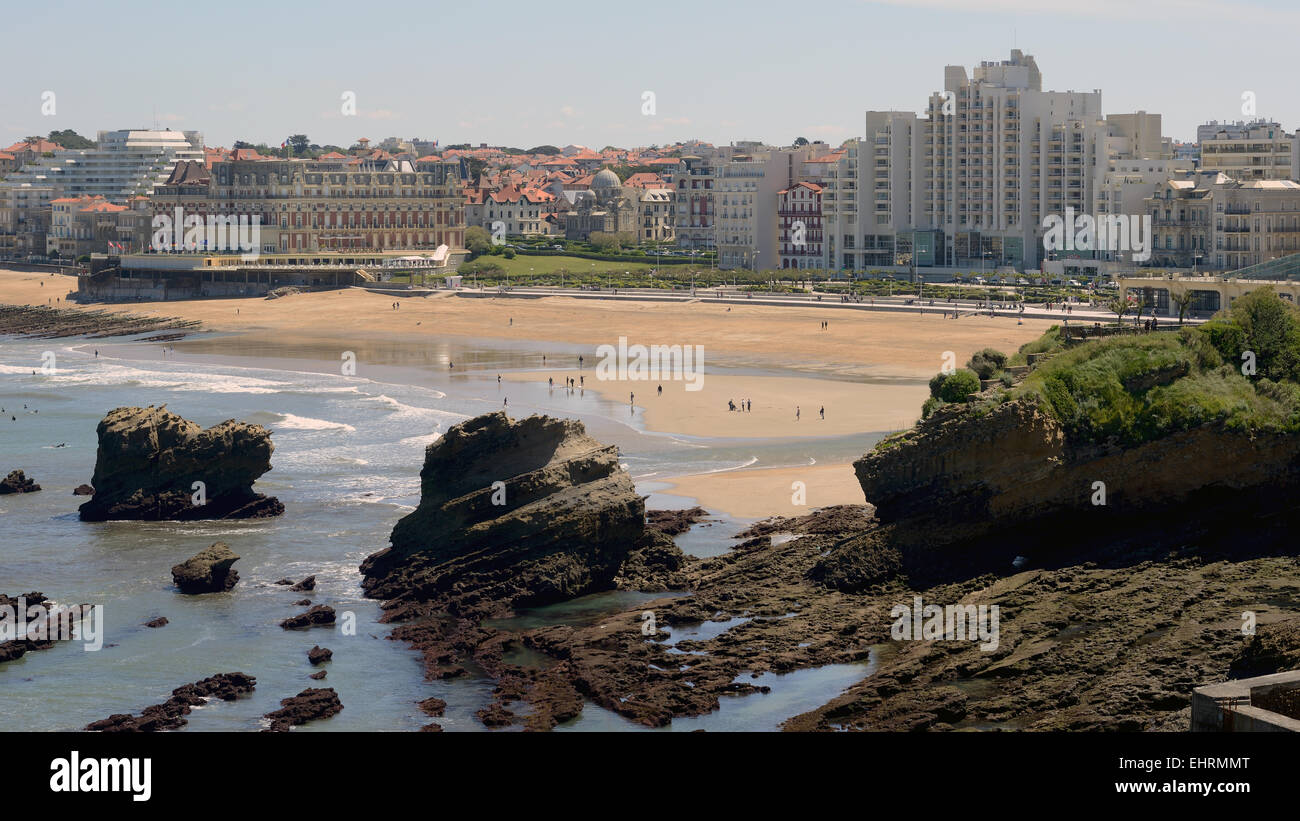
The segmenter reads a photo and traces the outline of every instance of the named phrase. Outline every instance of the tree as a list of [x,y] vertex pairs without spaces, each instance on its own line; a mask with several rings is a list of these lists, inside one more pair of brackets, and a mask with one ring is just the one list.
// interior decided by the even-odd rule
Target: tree
[[52,130],[48,136],[48,140],[57,144],[66,149],[86,149],[96,147],[94,142],[80,135],[72,129],[67,129],[62,131]]
[[296,156],[304,153],[310,148],[310,142],[307,136],[303,134],[296,134],[290,136],[287,141],[292,151]]
[[1129,301],[1125,295],[1120,295],[1113,298],[1108,304],[1108,310],[1117,315],[1117,324],[1122,324],[1122,318],[1128,312],[1130,305]]
[[621,251],[621,246],[620,239],[617,234],[599,231],[595,231],[590,234],[589,239],[590,244],[599,252],[612,254]]
[[561,154],[561,149],[552,145],[541,145],[530,149],[525,153],[534,154],[541,154],[553,156]]
[[464,241],[465,247],[473,257],[489,252],[493,246],[491,237],[487,230],[480,226],[470,226],[465,229]]
[[1193,293],[1190,289],[1180,286],[1170,289],[1170,298],[1174,303],[1178,310],[1178,322],[1182,327],[1185,314],[1190,307],[1193,301]]

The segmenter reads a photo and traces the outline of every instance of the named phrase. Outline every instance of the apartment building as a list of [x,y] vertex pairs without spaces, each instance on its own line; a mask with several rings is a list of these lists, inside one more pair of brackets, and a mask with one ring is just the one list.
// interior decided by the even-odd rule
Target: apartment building
[[675,199],[675,234],[680,247],[688,249],[711,250],[717,247],[717,205],[715,198],[719,167],[730,159],[733,152],[730,147],[714,147],[701,144],[692,146],[692,153],[681,157],[671,176],[671,184]]
[[815,183],[802,181],[778,193],[777,213],[778,217],[778,245],[779,263],[776,267],[783,269],[825,269],[825,258],[823,248],[822,197],[823,189]]
[[777,214],[778,192],[792,186],[797,180],[797,174],[806,160],[829,152],[829,146],[819,142],[791,148],[774,148],[751,142],[734,144],[731,158],[717,167],[714,200],[716,208],[718,266],[723,269],[744,268],[755,270],[777,267],[780,263]]
[[1300,183],[1289,180],[1236,180],[1221,172],[1204,171],[1161,184],[1145,202],[1153,224],[1152,263],[1157,266],[1219,270],[1234,270],[1300,252]]
[[42,156],[0,182],[0,187],[27,184],[52,186],[58,197],[99,196],[112,203],[122,204],[134,196],[147,195],[167,180],[179,160],[204,160],[203,135],[195,131],[149,130],[98,131],[96,147],[91,149],[57,151],[51,156]]
[[0,256],[15,257],[44,254],[51,216],[51,201],[57,197],[53,185],[28,182],[10,185],[0,183]]
[[1200,146],[1200,169],[1207,171],[1221,172],[1239,181],[1262,180],[1285,180],[1294,178],[1293,152],[1296,147],[1295,135],[1287,133],[1278,123],[1261,120],[1247,123],[1222,124],[1212,123],[1197,127]]
[[170,216],[180,207],[185,215],[260,218],[260,252],[278,252],[417,249],[446,245],[453,250],[464,250],[464,222],[463,166],[458,160],[429,156],[412,161],[353,157],[315,160],[301,159],[233,159],[214,163],[208,179],[189,165],[152,196],[154,214]]
[[[671,242],[676,238],[674,233],[676,220],[674,191],[670,188],[655,187],[643,189],[640,196],[639,239],[644,242]],[[625,184],[625,190],[633,188]]]
[[107,250],[109,242],[117,241],[119,213],[127,211],[127,206],[114,204],[98,196],[61,197],[51,202],[51,222],[46,241],[46,254],[51,257],[68,258],[74,259],[83,255]]

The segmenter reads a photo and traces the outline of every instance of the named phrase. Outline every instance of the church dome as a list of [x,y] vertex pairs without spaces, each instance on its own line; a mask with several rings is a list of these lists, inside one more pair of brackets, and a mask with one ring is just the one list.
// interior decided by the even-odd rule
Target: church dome
[[616,173],[609,169],[605,168],[598,172],[594,177],[591,183],[591,189],[611,189],[620,187],[621,183]]

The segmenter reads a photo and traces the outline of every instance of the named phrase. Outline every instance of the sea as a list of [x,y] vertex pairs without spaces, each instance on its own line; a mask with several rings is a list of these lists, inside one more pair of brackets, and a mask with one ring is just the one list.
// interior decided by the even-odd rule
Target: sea
[[[0,594],[43,593],[58,605],[101,604],[103,647],[90,651],[74,640],[0,666],[0,731],[61,731],[165,701],[173,688],[217,673],[242,671],[258,678],[254,694],[233,702],[213,701],[190,714],[186,732],[259,730],[267,723],[260,717],[308,686],[333,686],[345,708],[337,716],[295,728],[295,732],[412,731],[431,721],[415,705],[432,695],[447,701],[445,716],[436,720],[446,731],[487,731],[474,713],[491,702],[492,680],[425,681],[418,653],[388,637],[378,602],[362,597],[358,565],[386,545],[393,525],[417,506],[424,449],[448,428],[472,416],[504,408],[514,417],[537,413],[580,418],[595,438],[620,447],[620,455],[651,508],[689,508],[695,500],[663,494],[664,478],[689,473],[846,462],[868,450],[885,432],[826,438],[752,439],[700,438],[646,431],[640,411],[586,392],[497,379],[498,373],[571,367],[587,349],[577,345],[447,337],[423,345],[373,344],[354,352],[355,371],[346,372],[346,353],[307,343],[206,333],[171,343],[130,338],[37,340],[0,338],[0,475],[19,468],[43,487],[42,492],[0,496]],[[206,427],[230,419],[260,424],[273,431],[273,467],[254,487],[283,501],[286,514],[262,521],[82,523],[73,489],[91,481],[97,450],[96,424],[112,408],[165,404],[169,410]],[[705,716],[674,721],[668,730],[776,730],[783,720],[818,706],[872,672],[870,662],[762,676],[771,693],[724,698],[721,709]],[[169,568],[220,540],[237,552],[240,582],[230,593],[186,596],[174,588]],[[521,614],[531,625],[570,623],[633,607],[651,597],[633,593],[603,593]],[[685,551],[702,557],[725,553],[749,520],[718,514],[677,539]],[[293,603],[304,597],[351,615],[353,636],[330,627],[286,632],[278,622],[305,609]],[[557,729],[583,731],[645,731],[615,714],[590,703],[579,718]],[[316,575],[316,590],[302,595],[274,582]],[[305,654],[316,644],[334,650],[332,662],[312,669]],[[776,370],[733,369],[735,374],[800,375]],[[160,629],[143,626],[160,615],[170,622]],[[317,669],[329,670],[323,683],[306,678]]]

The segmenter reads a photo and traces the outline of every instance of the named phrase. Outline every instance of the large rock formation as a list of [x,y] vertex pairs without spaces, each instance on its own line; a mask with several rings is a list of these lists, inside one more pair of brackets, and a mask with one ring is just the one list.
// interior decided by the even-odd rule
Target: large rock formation
[[[1295,492],[1300,489],[1300,435],[1240,432],[1212,424],[1174,433],[1134,446],[1071,440],[1051,413],[1030,398],[996,404],[945,406],[910,431],[885,441],[854,463],[857,478],[884,528],[849,540],[825,559],[814,573],[836,588],[853,592],[902,572],[917,582],[957,578],[1061,562],[1098,561],[1121,554],[1131,561],[1197,540],[1207,550],[1211,544],[1222,553],[1264,555],[1281,548],[1274,533],[1263,533],[1280,519],[1275,514],[1296,508]],[[1242,528],[1258,528],[1256,538],[1240,539]],[[1219,536],[1235,531],[1239,548]]]
[[625,556],[643,535],[645,510],[628,474],[618,464],[617,449],[592,439],[579,421],[537,416],[515,421],[499,411],[472,419],[452,428],[426,451],[420,507],[397,523],[391,535],[391,546],[363,562],[364,590],[373,597],[431,603],[460,615],[484,615],[516,607],[556,602],[610,586]]
[[230,591],[239,580],[238,572],[232,569],[232,564],[240,558],[224,543],[218,542],[201,551],[183,563],[173,566],[171,570],[174,582],[183,593],[196,594]]
[[[1180,432],[1135,447],[1069,442],[1057,420],[1030,399],[1002,403],[984,412],[973,412],[962,406],[943,410],[853,463],[859,482],[881,521],[895,521],[915,515],[948,521],[1033,516],[1091,508],[1132,511],[1169,507],[1204,489],[1240,490],[1300,477],[1300,437],[1278,434],[1246,434],[1208,426]],[[1105,482],[1105,504],[1094,504],[1095,482]]]
[[270,459],[273,449],[268,429],[231,420],[205,429],[159,407],[119,408],[108,413],[98,426],[99,445],[93,478],[94,496],[80,507],[80,517],[87,522],[115,519],[178,520],[254,518],[278,515],[285,509],[277,499],[253,492],[252,484],[271,468]]

